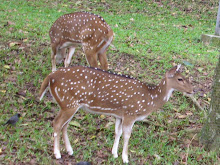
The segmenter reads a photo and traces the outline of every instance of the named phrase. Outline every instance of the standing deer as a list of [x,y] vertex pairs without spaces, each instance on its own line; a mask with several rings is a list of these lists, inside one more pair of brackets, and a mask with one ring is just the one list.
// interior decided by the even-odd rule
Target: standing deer
[[[102,17],[91,13],[85,12],[75,12],[77,13],[66,14],[58,18],[55,22],[50,29],[49,33],[51,41],[52,55],[51,53],[52,67],[52,71],[56,71],[56,63],[61,63],[62,60],[65,59],[64,63],[66,68],[68,67],[77,45],[82,45],[83,50],[86,56],[87,61],[91,67],[98,67],[97,56],[99,60],[103,70],[108,70],[108,66],[106,54],[107,49],[111,43],[113,39],[113,32],[109,25],[106,23]],[[66,54],[66,48],[69,48],[69,52],[70,53]]]
[[66,149],[69,155],[74,154],[68,138],[67,131],[68,124],[80,107],[89,112],[100,114],[111,115],[116,117],[115,128],[115,138],[112,153],[116,159],[118,156],[118,150],[119,140],[123,132],[124,141],[122,157],[124,163],[128,163],[128,144],[134,123],[145,118],[154,111],[164,105],[169,99],[173,91],[175,90],[192,94],[193,90],[192,86],[179,71],[180,65],[178,65],[166,72],[165,76],[159,84],[155,86],[149,86],[139,81],[139,80],[120,75],[114,74],[94,68],[79,66],[64,68],[62,68],[48,75],[42,83],[40,91],[40,100],[42,99],[48,87],[51,94],[59,105],[61,109],[53,122],[54,132],[54,154],[57,159],[61,158],[60,149],[60,133],[62,129]]

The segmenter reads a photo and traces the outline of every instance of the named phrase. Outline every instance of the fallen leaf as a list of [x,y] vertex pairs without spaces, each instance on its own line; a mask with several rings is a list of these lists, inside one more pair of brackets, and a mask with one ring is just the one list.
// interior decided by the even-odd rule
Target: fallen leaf
[[4,68],[9,69],[10,69],[10,66],[8,65],[4,65]]
[[103,119],[105,118],[105,115],[101,115],[100,118]]
[[11,27],[9,29],[10,33],[11,32],[15,29]]
[[203,75],[207,76],[209,74],[207,72],[203,72]]
[[75,139],[73,143],[75,144],[79,141],[78,137],[77,139]]
[[203,155],[201,154],[199,155],[198,155],[196,159],[197,161],[201,161],[203,159]]
[[79,123],[76,121],[72,121],[68,124],[76,127],[81,127],[80,123]]
[[204,71],[203,70],[203,68],[199,67],[198,70],[200,72]]
[[183,163],[186,162],[186,153],[182,153],[184,152],[180,153],[180,155],[179,155]]
[[25,123],[20,125],[24,126],[27,126],[29,124],[27,123]]
[[12,47],[16,45],[20,45],[19,44],[18,42],[10,42],[9,45],[9,47]]
[[101,150],[97,151],[97,156],[101,158],[103,158],[107,157],[106,153],[104,152],[102,151],[104,150]]
[[77,5],[83,3],[80,1],[78,1],[74,3]]
[[11,21],[6,22],[9,24],[7,25],[15,25],[15,23]]
[[5,94],[6,92],[6,90],[0,90],[0,92]]
[[194,114],[191,112],[186,112],[187,117],[188,116],[192,116]]
[[187,117],[187,115],[179,115],[178,117],[179,119],[183,119]]
[[179,163],[180,162],[176,161],[175,160],[174,165],[179,165]]
[[109,128],[110,126],[114,124],[114,122],[108,122],[105,126],[105,128]]
[[96,136],[94,135],[89,138],[90,140],[96,138]]
[[36,164],[36,159],[31,159],[30,164]]
[[172,136],[169,136],[169,140],[174,141],[176,140],[176,137]]
[[2,149],[0,147],[0,155],[2,153]]
[[172,123],[173,120],[169,120],[166,122],[171,123]]
[[25,47],[19,47],[20,51],[21,50],[25,49]]
[[27,39],[23,39],[23,42],[27,42],[29,40]]
[[162,159],[161,158],[159,155],[155,154],[154,153],[154,157],[158,160]]

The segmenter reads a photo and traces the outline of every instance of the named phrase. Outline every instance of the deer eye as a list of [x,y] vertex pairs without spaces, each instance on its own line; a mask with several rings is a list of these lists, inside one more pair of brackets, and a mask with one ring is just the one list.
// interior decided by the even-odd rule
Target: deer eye
[[182,78],[178,78],[178,81],[183,81],[183,79]]

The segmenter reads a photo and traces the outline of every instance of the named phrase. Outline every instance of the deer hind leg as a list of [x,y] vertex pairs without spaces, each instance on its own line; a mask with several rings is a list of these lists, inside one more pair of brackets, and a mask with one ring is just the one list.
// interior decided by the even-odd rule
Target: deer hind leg
[[100,62],[101,65],[101,69],[106,70],[108,70],[108,64],[107,59],[106,50],[102,53],[98,53],[98,58]]
[[115,159],[116,158],[118,157],[118,147],[120,138],[122,134],[122,120],[120,118],[116,118],[115,125],[115,137],[114,144],[112,149],[112,153]]
[[64,128],[63,133],[64,133],[63,137],[64,136],[65,145],[68,145],[68,152],[71,152],[69,138],[68,140],[67,129],[68,124],[78,109],[78,107],[77,107],[73,109],[63,110],[61,109],[59,113],[56,117],[53,122],[54,132],[54,154],[57,160],[61,158],[60,149],[60,133],[63,128]]
[[69,50],[69,54],[66,56],[65,61],[65,67],[68,67],[71,61],[73,55],[75,51],[75,47],[70,47]]
[[112,41],[113,37],[113,33],[112,35],[110,34],[111,35],[107,38],[104,37],[102,41],[96,46],[99,47],[100,45],[100,48],[98,52],[98,58],[100,62],[101,66],[102,69],[104,70],[108,70],[108,65],[106,53],[107,50]]
[[[56,57],[56,61],[59,65],[67,56],[67,51],[66,53],[67,48],[61,48],[63,49],[59,49],[58,48]],[[64,62],[65,62],[65,61],[64,60]]]
[[89,65],[92,67],[98,68],[97,55],[97,53],[93,50],[92,49],[92,48],[86,45],[83,45],[83,49],[86,56],[86,59]]
[[64,126],[62,130],[62,133],[65,145],[66,149],[66,150],[70,156],[71,155],[73,154],[73,150],[71,146],[71,144],[68,137],[67,130],[69,123],[68,121]]
[[87,61],[91,67],[93,67],[98,68],[97,55],[95,54],[90,53],[86,53],[86,57]]
[[65,57],[66,55],[66,48],[64,48],[60,49],[57,44],[53,44],[51,45],[52,51],[51,55],[52,67],[52,71],[56,71],[56,64],[60,64]]
[[129,162],[128,157],[128,147],[129,139],[131,135],[132,129],[134,123],[135,122],[131,120],[129,121],[125,119],[122,124],[123,135],[124,141],[122,155],[123,163],[127,163]]
[[56,71],[56,56],[55,58],[56,52],[56,45],[55,44],[51,44],[51,57],[52,67],[52,71]]

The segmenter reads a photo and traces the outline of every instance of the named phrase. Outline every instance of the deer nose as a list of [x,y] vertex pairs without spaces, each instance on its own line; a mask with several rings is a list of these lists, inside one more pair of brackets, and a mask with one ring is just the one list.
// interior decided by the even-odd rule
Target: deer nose
[[189,94],[190,94],[190,95],[195,93],[195,89],[191,89],[191,90],[185,93]]

